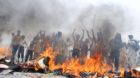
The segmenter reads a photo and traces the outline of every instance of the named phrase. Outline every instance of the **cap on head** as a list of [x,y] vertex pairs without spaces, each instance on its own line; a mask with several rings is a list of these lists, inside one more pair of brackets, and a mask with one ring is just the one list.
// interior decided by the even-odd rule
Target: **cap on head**
[[19,30],[16,32],[20,33],[22,31]]
[[133,39],[133,35],[128,35],[129,39]]
[[22,39],[25,39],[25,37],[26,36],[22,35]]
[[14,33],[10,34],[13,36],[16,34]]
[[20,29],[19,31],[18,29],[17,34],[20,35],[21,33]]
[[88,38],[84,40],[86,41],[84,42],[87,42],[88,44],[89,40]]
[[67,38],[67,41],[70,41],[70,38]]
[[80,35],[78,33],[76,36],[76,39],[79,39],[80,37]]
[[62,36],[62,32],[60,31],[59,30],[57,34],[59,35],[57,36]]

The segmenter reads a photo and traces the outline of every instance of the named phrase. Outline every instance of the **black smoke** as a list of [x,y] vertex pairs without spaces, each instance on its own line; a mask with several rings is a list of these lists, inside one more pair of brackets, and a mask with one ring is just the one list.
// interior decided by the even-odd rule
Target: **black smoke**
[[[95,33],[96,33],[99,31],[106,32],[103,34],[107,37],[105,38],[111,38],[114,34],[114,33],[123,31],[125,28],[125,21],[127,18],[125,15],[125,13],[122,7],[120,6],[110,4],[94,5],[88,5],[84,7],[79,6],[73,1],[73,5],[69,5],[69,2],[72,2],[72,1],[54,0],[8,0],[0,0],[0,32],[1,36],[3,33],[11,34],[11,33],[16,31],[17,30],[21,30],[24,35],[25,33],[28,39],[29,37],[29,41],[39,30],[44,30],[49,33],[52,32],[56,32],[60,30],[60,31],[64,32],[64,35],[69,35],[73,32],[70,31],[74,29],[74,28],[81,29],[88,29],[86,30],[94,29]],[[80,0],[79,0],[79,4],[80,4]]]

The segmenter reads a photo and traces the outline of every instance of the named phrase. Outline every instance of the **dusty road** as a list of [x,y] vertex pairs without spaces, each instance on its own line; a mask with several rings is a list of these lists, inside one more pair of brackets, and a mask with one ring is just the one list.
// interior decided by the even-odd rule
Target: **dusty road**
[[9,73],[12,71],[10,70],[4,70],[4,71],[0,73],[0,78],[67,78],[63,76],[56,76],[51,73],[49,74],[33,73],[29,73],[21,72],[15,72]]

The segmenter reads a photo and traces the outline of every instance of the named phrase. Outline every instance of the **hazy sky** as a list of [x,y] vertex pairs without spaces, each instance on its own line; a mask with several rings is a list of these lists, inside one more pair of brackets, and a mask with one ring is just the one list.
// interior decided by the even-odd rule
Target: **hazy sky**
[[131,27],[127,26],[129,27],[128,32],[125,32],[126,36],[128,34],[134,34],[134,36],[138,39],[140,39],[140,0],[103,0],[104,2],[109,3],[110,3],[110,2],[114,4],[121,5],[122,7],[127,9],[128,13],[128,15],[132,18],[130,22],[132,22],[132,23]]
[[[134,35],[136,39],[140,39],[140,0],[75,0],[71,0],[71,6],[73,3],[73,1],[78,2],[76,3],[80,5],[77,6],[84,7],[82,6],[87,6],[91,4],[98,6],[98,5],[105,4],[110,4],[108,5],[113,4],[114,5],[121,6],[124,10],[125,8],[126,13],[124,13],[128,15],[130,19],[130,25],[131,23],[130,27],[129,24],[127,30],[129,31],[124,31],[123,34],[123,39],[126,40],[127,40],[127,35],[130,34],[134,34]],[[80,1],[81,3],[82,4],[77,3]],[[68,1],[66,0],[61,0],[64,1]]]
[[[35,34],[36,34],[40,24],[42,24],[43,25],[39,28],[45,29],[49,28],[54,31],[53,28],[55,28],[55,30],[60,30],[64,31],[76,25],[70,26],[75,20],[76,22],[75,18],[76,20],[79,14],[80,16],[82,10],[86,9],[87,7],[91,5],[95,7],[97,6],[97,7],[103,4],[113,5],[116,6],[120,6],[125,12],[125,16],[126,16],[129,18],[125,21],[127,21],[127,25],[124,30],[125,31],[121,31],[123,35],[123,40],[125,40],[125,42],[128,38],[127,37],[128,34],[132,34],[136,37],[135,38],[140,40],[140,21],[139,23],[140,17],[140,0],[58,0],[59,4],[58,6],[56,0],[21,0],[21,2],[17,0],[11,0],[7,0],[7,2],[9,1],[9,3],[7,5],[6,1],[5,1],[4,5],[6,5],[7,10],[0,10],[1,11],[0,14],[8,12],[8,15],[12,8],[13,12],[12,18],[10,18],[10,25],[14,26],[15,25],[19,26],[20,27],[23,25],[24,26],[26,25],[25,23],[27,23],[27,27],[23,27],[20,29],[28,30],[23,33],[28,32],[28,33]],[[33,26],[29,27],[28,25],[37,25],[35,29],[34,27],[34,32],[33,32],[26,29],[31,29],[32,31]],[[7,36],[4,35],[4,36],[3,40],[7,42],[8,40]],[[36,16],[32,16],[34,14]],[[11,5],[9,5],[10,2]],[[122,26],[119,27],[122,28]],[[3,2],[4,2],[4,1],[0,1]],[[72,30],[67,30],[70,31]],[[31,13],[33,12],[33,14]],[[35,19],[33,18],[35,17]],[[56,6],[53,6],[54,5]],[[38,26],[37,24],[38,23]],[[43,26],[44,25],[46,26]],[[52,27],[53,26],[55,27]]]
[[[96,4],[96,3],[99,4],[100,4],[100,1],[104,2],[102,3],[112,4],[119,5],[126,9],[128,13],[128,14],[130,17],[131,18],[132,18],[130,22],[132,22],[132,25],[130,25],[131,27],[128,26],[129,30],[128,28],[128,32],[124,32],[126,35],[125,36],[129,34],[134,34],[134,36],[138,39],[140,39],[140,0],[95,0],[95,1],[94,3],[94,0],[90,0],[88,1],[94,4]],[[127,38],[126,36],[125,38]]]

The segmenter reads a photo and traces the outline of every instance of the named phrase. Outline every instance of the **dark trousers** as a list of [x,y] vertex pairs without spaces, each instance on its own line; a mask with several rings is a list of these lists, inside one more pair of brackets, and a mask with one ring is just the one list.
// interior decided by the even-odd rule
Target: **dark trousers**
[[27,50],[27,52],[25,58],[25,62],[29,61],[27,60],[29,59],[30,61],[33,57],[33,50]]
[[120,55],[119,50],[113,50],[113,52],[111,54],[111,59],[114,63],[116,70],[120,69],[119,68],[119,57]]
[[19,48],[18,55],[18,62],[20,57],[20,55],[23,63],[24,57],[24,46],[20,46]]
[[12,45],[12,52],[11,63],[14,63],[15,59],[15,56],[17,51],[19,47],[18,43],[17,45]]
[[74,58],[75,58],[78,57],[76,58],[80,57],[80,50],[78,49],[73,49],[72,56]]

